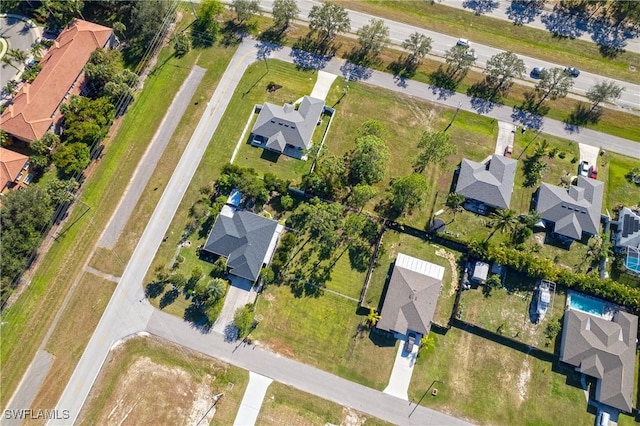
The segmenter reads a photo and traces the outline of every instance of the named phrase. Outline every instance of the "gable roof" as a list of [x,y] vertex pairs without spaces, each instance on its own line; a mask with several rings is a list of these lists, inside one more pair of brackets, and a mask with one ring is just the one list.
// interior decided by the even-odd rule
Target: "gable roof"
[[509,208],[514,183],[517,161],[500,155],[493,154],[488,167],[484,164],[465,159],[462,160],[461,166],[456,188],[456,192],[468,198],[476,200],[493,207],[505,209]]
[[92,52],[98,48],[104,47],[110,39],[113,29],[82,20],[76,20],[59,35],[40,63],[42,70],[31,84],[26,82],[14,98],[12,104],[7,107],[0,118],[0,124],[5,131],[22,140],[29,141],[40,139],[54,122],[53,116],[69,91],[73,89],[80,89],[78,84],[74,85],[81,73]]
[[596,390],[596,400],[627,412],[632,412],[632,397],[634,382],[635,352],[638,322],[637,316],[622,312],[617,312],[612,322],[577,310],[570,309],[565,312],[560,360],[577,367],[580,372],[599,379]]
[[226,257],[230,273],[255,282],[258,277],[274,235],[279,223],[247,211],[237,211],[231,216],[219,215],[204,245],[203,250],[215,254]]
[[619,214],[618,236],[617,245],[621,247],[640,247],[640,213],[637,213],[626,207],[624,207]]
[[398,253],[381,313],[381,318],[377,325],[378,329],[405,334],[409,330],[415,331],[424,334],[428,333],[435,310],[438,297],[441,289],[444,272],[444,267],[403,254]]
[[287,104],[280,106],[269,103],[264,103],[252,131],[253,134],[263,137],[267,140],[267,146],[272,149],[283,151],[286,144],[305,149],[310,148],[311,144],[311,138],[324,107],[324,102],[325,101],[305,95],[297,111],[292,104]]
[[554,232],[574,239],[580,239],[583,232],[594,234],[598,233],[603,197],[604,185],[602,181],[578,176],[577,185],[571,185],[568,190],[564,188],[544,183],[539,187],[536,210],[540,213],[543,219],[555,223]]
[[5,188],[5,187],[9,182],[13,182],[22,170],[28,160],[28,157],[24,155],[14,151],[0,147],[0,190]]

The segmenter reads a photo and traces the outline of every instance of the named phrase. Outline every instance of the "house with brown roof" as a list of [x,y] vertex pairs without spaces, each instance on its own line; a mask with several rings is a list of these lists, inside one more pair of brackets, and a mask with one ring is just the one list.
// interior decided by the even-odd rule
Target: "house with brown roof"
[[0,147],[0,193],[3,194],[18,187],[23,187],[29,184],[31,177],[29,173],[29,159],[27,156],[11,150]]
[[15,138],[27,142],[39,139],[50,129],[55,126],[60,118],[59,107],[70,95],[79,94],[84,78],[83,69],[93,51],[99,48],[111,47],[115,39],[111,28],[106,27],[82,20],[76,20],[59,35],[40,63],[42,69],[33,82],[24,84],[11,103],[5,110],[0,118],[0,127]]

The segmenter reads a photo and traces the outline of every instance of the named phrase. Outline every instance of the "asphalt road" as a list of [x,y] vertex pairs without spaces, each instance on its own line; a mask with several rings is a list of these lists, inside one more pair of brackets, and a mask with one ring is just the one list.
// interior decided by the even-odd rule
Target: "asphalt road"
[[206,71],[203,67],[195,66],[176,95],[156,132],[153,137],[121,199],[119,204],[99,240],[98,247],[112,249],[129,219],[138,201],[148,182],[185,111]]
[[[26,20],[16,18],[17,15],[8,15],[0,18],[0,36],[8,42],[9,48],[22,50],[30,54],[32,44],[40,37],[39,28],[30,26]],[[0,89],[6,86],[9,80],[14,79],[20,72],[15,68],[3,62],[0,66]],[[14,65],[22,70],[25,64],[16,64]]]
[[[428,36],[433,40],[431,54],[442,58],[448,49],[457,43],[458,37],[454,35],[447,35],[402,23],[359,12],[348,10],[351,21],[351,32],[355,33],[360,27],[368,24],[371,19],[376,18],[383,19],[389,28],[389,36],[393,44],[400,45],[412,32],[419,32]],[[573,93],[584,97],[587,90],[596,83],[606,79],[614,81],[625,89],[621,97],[616,103],[620,108],[640,110],[640,85],[613,79],[583,71],[578,78],[574,79]],[[475,43],[471,39],[471,45],[476,51],[478,58],[476,65],[484,68],[487,60],[492,56],[503,51],[499,48]],[[518,55],[524,61],[529,73],[535,67],[544,67],[548,68],[568,66],[572,64],[555,64],[541,59]],[[320,1],[306,0],[298,0],[297,3],[300,10],[300,18],[305,21],[313,5],[320,5]],[[273,2],[272,0],[263,0],[260,5],[266,10],[271,10]],[[523,79],[531,84],[538,81],[528,76]]]
[[157,310],[152,316],[147,327],[148,332],[170,341],[222,360],[231,364],[257,373],[300,390],[396,424],[407,425],[466,425],[470,423],[384,393],[347,380],[310,366],[272,353],[256,346],[225,342],[224,336],[218,333],[203,334],[193,329],[191,325],[174,316]]
[[150,265],[190,182],[230,100],[235,89],[247,66],[255,60],[255,52],[250,43],[241,45],[231,61],[192,136],[148,224],[102,317],[64,391],[56,407],[61,410],[69,410],[70,418],[65,420],[53,420],[48,423],[54,425],[67,425],[75,422],[90,390],[112,346],[121,339],[144,330],[154,310],[144,297],[143,280]]
[[[367,83],[430,100],[438,97],[425,84],[396,81],[391,75],[355,68],[337,59],[325,60],[306,54],[293,55],[290,49],[284,47],[269,53],[269,46],[261,45],[259,50],[254,41],[248,39],[241,44],[224,74],[153,214],[102,317],[56,407],[60,410],[70,410],[71,418],[64,421],[51,421],[50,424],[68,424],[76,419],[110,349],[120,339],[145,330],[204,352],[271,378],[375,416],[405,424],[460,424],[458,420],[418,406],[413,414],[403,405],[408,403],[382,393],[347,381],[292,360],[288,360],[258,349],[249,350],[260,355],[239,355],[250,351],[239,349],[233,352],[233,347],[223,342],[223,337],[216,333],[204,335],[180,319],[158,312],[143,298],[143,280],[207,146],[217,127],[235,89],[247,66],[255,60],[258,52],[291,61],[315,64],[326,71],[341,75],[348,73],[352,79],[364,79]],[[571,134],[573,140],[640,157],[640,144],[585,130]],[[455,94],[437,102],[472,110],[471,102],[465,96]],[[511,122],[511,109],[494,107],[485,114],[503,121]],[[543,130],[553,134],[555,126],[560,126],[559,132],[566,137],[563,123],[545,120]]]
[[[510,18],[510,14],[523,15],[516,12],[519,9],[510,7],[512,2],[508,0],[494,0],[496,7],[489,12],[483,15],[508,21],[515,22]],[[528,22],[524,20],[526,26],[540,29],[548,31],[548,27],[541,19],[544,15],[549,14],[554,6],[554,2],[545,3],[546,9],[539,14],[532,16],[532,21]],[[581,22],[573,28],[576,32],[576,39],[592,42],[595,42],[593,34],[579,30],[587,25]],[[640,53],[640,38],[635,38],[625,39],[626,45],[624,49],[631,52]],[[465,7],[466,2],[462,0],[447,0],[440,3],[442,5],[465,10],[468,12],[473,12],[473,10]],[[529,13],[527,15],[531,16]]]

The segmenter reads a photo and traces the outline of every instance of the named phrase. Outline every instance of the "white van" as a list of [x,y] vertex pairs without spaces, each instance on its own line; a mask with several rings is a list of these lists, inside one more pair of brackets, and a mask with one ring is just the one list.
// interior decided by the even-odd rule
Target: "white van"
[[598,415],[598,420],[597,425],[600,426],[607,426],[609,425],[610,415],[608,412],[604,411],[600,411]]

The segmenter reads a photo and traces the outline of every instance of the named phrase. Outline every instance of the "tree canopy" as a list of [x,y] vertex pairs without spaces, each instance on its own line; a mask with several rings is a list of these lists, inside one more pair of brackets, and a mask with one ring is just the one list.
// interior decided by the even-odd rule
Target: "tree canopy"
[[432,45],[432,39],[425,35],[418,32],[413,32],[407,39],[403,41],[402,46],[405,49],[409,52],[408,62],[415,64],[419,63],[421,59],[428,54],[431,49]]
[[390,42],[389,35],[389,29],[385,24],[383,20],[374,18],[370,20],[369,24],[363,26],[357,31],[358,41],[360,45],[361,53],[364,55],[377,56],[384,47]]
[[231,6],[235,13],[238,21],[241,24],[247,21],[255,15],[260,13],[259,0],[232,0]]
[[283,28],[287,28],[292,20],[296,19],[300,11],[295,0],[275,0],[273,4],[272,11],[275,22],[276,25]]
[[572,78],[561,68],[556,67],[542,72],[540,76],[541,78],[535,88],[536,92],[540,98],[538,106],[548,98],[553,100],[565,97],[573,85],[574,83]]
[[399,215],[405,212],[410,212],[422,203],[424,193],[428,186],[427,180],[422,174],[415,173],[410,175],[394,179],[391,183],[389,190],[391,196],[390,203],[391,213],[395,215]]
[[431,163],[444,164],[449,156],[457,153],[457,146],[451,142],[448,134],[444,132],[424,132],[418,145],[421,150],[414,162],[414,170],[419,173],[423,172],[427,165]]
[[75,142],[77,143],[64,144],[57,149],[53,155],[53,161],[56,166],[63,176],[70,177],[81,173],[88,165],[90,161],[90,149],[85,143]]
[[592,102],[592,106],[591,111],[595,110],[599,105],[600,103],[604,102],[617,100],[621,95],[624,88],[619,86],[613,81],[602,81],[597,83],[588,90],[586,94],[587,98]]
[[201,47],[208,47],[212,45],[217,38],[220,28],[217,19],[224,9],[224,7],[220,1],[216,0],[203,0],[197,13],[197,18],[193,25],[191,32],[194,46]]
[[487,61],[485,70],[486,80],[493,88],[495,92],[506,92],[512,84],[514,78],[521,78],[526,71],[525,62],[512,52],[507,51],[499,53],[493,56]]
[[339,33],[349,31],[351,22],[347,12],[343,7],[329,3],[324,3],[320,6],[313,6],[309,14],[309,26],[310,30],[319,34],[321,44],[329,42]]
[[459,78],[463,78],[475,61],[473,54],[473,49],[458,45],[455,45],[445,52],[445,61],[447,65],[447,74],[452,78],[458,77]]
[[389,149],[383,139],[373,135],[368,135],[357,138],[356,142],[356,147],[352,153],[350,158],[349,173],[350,180],[355,184],[361,183],[370,185],[381,181],[385,175],[390,155]]
[[102,140],[107,134],[115,114],[115,108],[107,98],[103,97],[93,100],[83,96],[72,96],[70,102],[61,106],[61,110],[64,115],[64,120],[62,137],[65,143],[73,143],[80,142],[90,146]]

